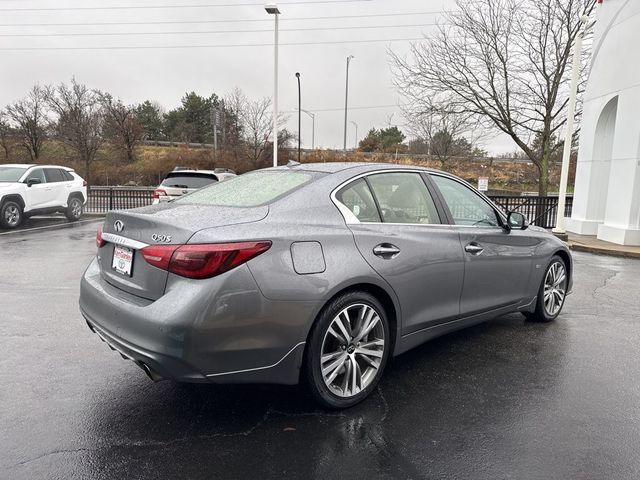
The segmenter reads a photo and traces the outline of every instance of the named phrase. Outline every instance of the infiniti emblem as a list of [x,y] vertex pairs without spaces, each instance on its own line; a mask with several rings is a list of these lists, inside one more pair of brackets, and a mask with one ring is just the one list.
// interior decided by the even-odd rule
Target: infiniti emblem
[[114,224],[114,228],[116,232],[122,232],[124,229],[124,224],[121,220],[117,220]]

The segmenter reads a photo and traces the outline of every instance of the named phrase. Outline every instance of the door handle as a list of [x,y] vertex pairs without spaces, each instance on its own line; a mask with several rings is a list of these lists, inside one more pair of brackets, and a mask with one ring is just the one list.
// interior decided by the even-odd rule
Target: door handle
[[466,252],[476,255],[478,255],[483,251],[483,247],[475,243],[468,243],[464,248]]
[[388,243],[384,243],[378,245],[373,248],[373,253],[378,256],[385,257],[389,257],[391,258],[395,256],[400,253],[400,249],[396,246]]

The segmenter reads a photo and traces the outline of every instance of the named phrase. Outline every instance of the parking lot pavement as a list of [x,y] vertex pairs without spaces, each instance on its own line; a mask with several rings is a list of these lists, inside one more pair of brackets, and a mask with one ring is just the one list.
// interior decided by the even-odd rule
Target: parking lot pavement
[[549,325],[525,323],[520,315],[509,315],[467,330],[439,338],[392,361],[375,396],[347,411],[320,410],[299,387],[255,386],[178,385],[170,382],[151,383],[141,370],[112,351],[87,329],[77,309],[79,276],[94,254],[95,222],[61,229],[30,231],[0,237],[0,479],[208,478],[333,478],[622,479],[640,478],[640,352],[637,345],[640,339],[640,261],[575,253],[575,289],[558,321]]

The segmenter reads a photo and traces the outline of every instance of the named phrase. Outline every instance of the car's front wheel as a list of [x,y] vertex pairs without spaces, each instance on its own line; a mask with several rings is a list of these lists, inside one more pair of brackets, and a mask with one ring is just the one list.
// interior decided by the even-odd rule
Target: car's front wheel
[[71,221],[76,221],[80,219],[82,215],[83,208],[83,204],[81,200],[76,197],[72,197],[74,198],[69,199],[67,209],[65,213],[67,217]]
[[568,276],[566,264],[561,257],[554,255],[551,259],[548,265],[538,292],[535,312],[526,314],[528,320],[540,322],[549,322],[555,320],[562,309],[566,297],[568,282]]
[[4,202],[0,208],[0,226],[7,228],[15,228],[19,226],[22,222],[23,218],[23,211],[21,206],[15,201],[11,200]]
[[345,408],[356,404],[368,396],[374,389],[381,376],[387,361],[391,347],[391,340],[388,319],[384,309],[378,300],[367,292],[355,291],[343,294],[331,301],[322,311],[313,327],[305,358],[304,373],[306,383],[314,396],[321,404],[331,408]]

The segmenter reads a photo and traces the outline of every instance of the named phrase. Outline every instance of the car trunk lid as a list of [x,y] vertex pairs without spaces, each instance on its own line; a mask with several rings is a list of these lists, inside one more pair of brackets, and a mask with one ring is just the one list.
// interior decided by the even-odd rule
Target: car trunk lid
[[147,263],[140,252],[146,245],[177,245],[186,244],[196,231],[206,228],[256,222],[265,218],[268,213],[268,206],[244,208],[167,203],[125,211],[112,211],[107,214],[103,230],[103,238],[105,245],[99,249],[98,257],[103,278],[109,283],[118,288],[134,295],[152,300],[160,298],[164,293],[168,276],[168,272]]

